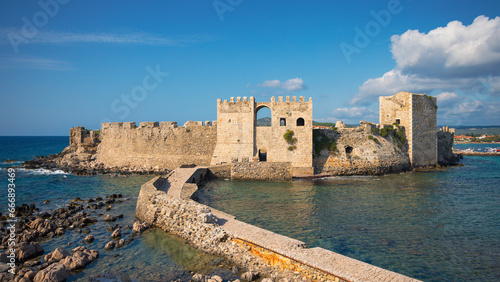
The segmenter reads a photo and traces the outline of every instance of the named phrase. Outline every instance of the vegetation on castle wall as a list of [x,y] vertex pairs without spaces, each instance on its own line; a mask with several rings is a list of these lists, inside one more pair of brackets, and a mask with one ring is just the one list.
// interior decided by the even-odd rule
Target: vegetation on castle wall
[[381,128],[380,131],[380,133],[382,137],[386,137],[388,134],[386,130],[386,128]]
[[337,145],[335,140],[334,139],[330,139],[327,135],[319,130],[313,130],[313,142],[314,152],[316,156],[320,156],[322,149],[327,149],[331,152],[339,151],[338,150]]
[[297,141],[297,138],[294,137],[294,131],[292,130],[287,130],[285,134],[283,136],[284,138],[290,146],[288,148],[289,151],[292,151],[296,149],[297,148],[295,145]]

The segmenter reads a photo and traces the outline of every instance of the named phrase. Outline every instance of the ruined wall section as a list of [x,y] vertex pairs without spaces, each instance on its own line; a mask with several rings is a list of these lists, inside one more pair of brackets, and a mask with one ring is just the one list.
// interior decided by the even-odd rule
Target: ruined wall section
[[412,127],[412,93],[406,92],[400,92],[392,96],[379,96],[380,108],[379,114],[381,119],[379,121],[381,125],[391,125],[399,122],[399,125],[405,128],[405,133],[408,144],[408,153],[411,160],[412,156],[412,142],[413,140],[412,135],[413,133],[411,129]]
[[411,155],[413,167],[433,166],[437,164],[437,98],[421,94],[412,94],[412,134]]
[[102,123],[101,142],[97,150],[96,160],[107,168],[122,168],[129,171],[160,171],[171,170],[184,164],[209,165],[213,154],[216,141],[217,125],[206,122],[204,126],[202,122],[186,122],[183,127],[179,127],[176,122],[141,122],[138,128],[134,122]]
[[370,126],[362,126],[355,128],[334,130],[322,129],[314,129],[316,138],[320,143],[325,142],[325,138],[336,144],[336,150],[332,151],[324,147],[314,159],[314,165],[315,173],[319,174],[334,175],[375,175],[399,172],[411,170],[410,160],[407,151],[407,145],[398,146],[393,133],[391,133],[385,137],[378,134],[373,134]]
[[255,102],[253,96],[248,100],[245,96],[242,101],[240,97],[235,100],[233,96],[230,101],[217,99],[217,121],[218,125],[216,143],[215,149],[211,161],[211,165],[226,164],[241,161],[249,161],[253,158],[254,152],[253,146],[254,142],[254,122]]

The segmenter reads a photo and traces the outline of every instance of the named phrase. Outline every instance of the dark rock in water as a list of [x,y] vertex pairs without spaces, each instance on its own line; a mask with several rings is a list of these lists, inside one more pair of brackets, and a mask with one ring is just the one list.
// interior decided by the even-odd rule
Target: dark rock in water
[[110,250],[114,248],[115,246],[115,242],[113,241],[111,241],[107,243],[104,248],[106,250]]
[[30,243],[21,242],[16,249],[16,253],[18,254],[18,258],[19,262],[23,262],[27,260],[41,255],[44,253],[44,249],[42,248],[40,244],[36,243],[28,244]]
[[66,281],[67,276],[68,276],[66,272],[66,267],[61,263],[55,263],[51,265],[44,269],[39,271],[35,276],[33,280],[34,282],[51,281],[57,281],[57,282],[61,281]]
[[109,214],[107,214],[101,219],[104,221],[115,221],[119,218],[117,216]]
[[116,228],[118,229],[114,230],[112,234],[111,233],[111,238],[117,238],[121,237],[121,228]]
[[86,243],[90,243],[94,241],[94,236],[92,235],[87,235],[84,240]]
[[51,203],[50,202],[50,200],[46,200],[42,203],[45,204]]
[[76,197],[76,198],[71,200],[71,202],[83,202],[83,201],[80,197]]
[[8,163],[14,163],[15,161],[16,160],[7,159],[3,162]]

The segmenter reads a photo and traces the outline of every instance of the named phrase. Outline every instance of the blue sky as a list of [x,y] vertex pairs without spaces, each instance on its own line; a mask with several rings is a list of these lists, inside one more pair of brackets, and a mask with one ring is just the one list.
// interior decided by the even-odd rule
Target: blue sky
[[313,98],[315,120],[354,123],[364,120],[378,122],[378,96],[404,91],[430,94],[438,97],[438,123],[452,125],[500,125],[500,2],[496,1],[262,1],[237,0],[193,1],[92,1],[71,0],[6,1],[0,2],[0,78],[1,90],[0,119],[0,135],[67,135],[70,127],[77,126],[98,129],[103,121],[176,121],[182,124],[188,120],[216,120],[216,98],[227,99],[233,96],[253,96],[259,101],[269,101],[271,96],[304,96]]

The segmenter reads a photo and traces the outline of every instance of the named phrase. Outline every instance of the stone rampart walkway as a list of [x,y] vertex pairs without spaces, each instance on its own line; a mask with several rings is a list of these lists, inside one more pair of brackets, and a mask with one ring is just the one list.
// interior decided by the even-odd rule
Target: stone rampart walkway
[[173,171],[163,183],[160,187],[159,190],[166,192],[170,196],[177,198],[181,198],[181,195],[184,184],[186,184],[197,170],[202,167],[195,167],[193,168],[178,168]]

